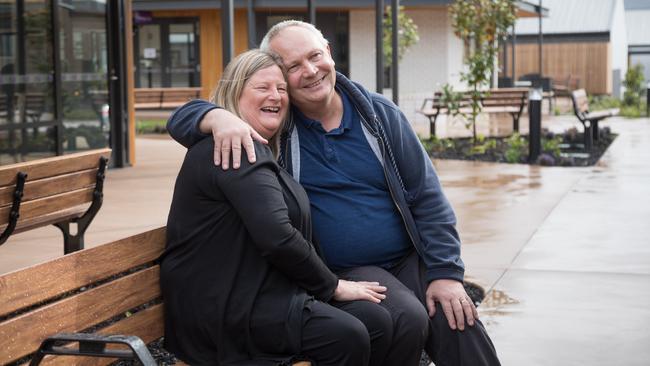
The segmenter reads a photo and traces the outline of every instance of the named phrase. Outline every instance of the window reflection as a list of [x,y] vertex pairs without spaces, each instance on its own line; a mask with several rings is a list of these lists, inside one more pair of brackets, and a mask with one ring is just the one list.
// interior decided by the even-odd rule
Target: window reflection
[[0,164],[7,164],[54,155],[56,150],[56,126],[53,113],[54,108],[52,51],[50,1],[26,1],[20,0],[0,3]]
[[106,1],[68,1],[59,8],[60,28],[60,53],[62,76],[62,113],[64,130],[63,143],[64,150],[71,151],[100,148],[108,145],[109,128],[108,113],[107,45],[106,24]]

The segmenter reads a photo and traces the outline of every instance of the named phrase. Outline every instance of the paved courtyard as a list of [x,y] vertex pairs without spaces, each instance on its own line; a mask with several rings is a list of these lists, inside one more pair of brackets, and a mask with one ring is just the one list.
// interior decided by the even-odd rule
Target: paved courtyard
[[[489,330],[504,365],[648,365],[650,358],[650,221],[650,119],[627,120],[616,118],[607,123],[619,136],[595,168],[560,168],[454,161],[434,161],[445,191],[457,212],[468,278],[491,291],[480,309],[481,317]],[[86,246],[91,247],[165,224],[176,174],[184,156],[184,149],[168,138],[137,138],[137,165],[133,168],[109,170],[107,177],[104,205],[87,232]],[[0,274],[62,255],[62,237],[55,227],[47,227],[11,237],[0,249]],[[545,122],[549,128],[558,129],[577,124],[574,117],[547,118]]]

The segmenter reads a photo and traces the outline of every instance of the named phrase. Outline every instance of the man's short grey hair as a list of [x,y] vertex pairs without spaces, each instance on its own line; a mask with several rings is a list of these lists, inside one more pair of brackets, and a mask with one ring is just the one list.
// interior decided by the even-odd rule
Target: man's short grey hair
[[308,30],[314,34],[321,41],[324,46],[328,46],[328,41],[324,37],[320,30],[319,30],[313,25],[309,23],[297,20],[286,20],[276,24],[272,27],[271,27],[262,40],[260,46],[260,50],[267,52],[272,52],[270,47],[270,43],[280,32],[286,28],[291,27],[300,27]]

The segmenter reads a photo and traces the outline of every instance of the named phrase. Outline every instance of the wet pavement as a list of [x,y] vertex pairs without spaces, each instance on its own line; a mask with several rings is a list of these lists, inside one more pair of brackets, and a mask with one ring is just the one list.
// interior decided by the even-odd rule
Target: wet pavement
[[[454,161],[434,161],[444,188],[457,214],[468,278],[490,291],[480,308],[481,316],[491,335],[504,365],[650,365],[650,214],[650,119],[626,120],[616,118],[607,123],[620,135],[595,168],[564,168]],[[104,205],[87,232],[86,246],[90,247],[165,224],[176,174],[184,156],[184,149],[168,139],[137,138],[137,164],[134,168],[110,170],[107,175]],[[0,274],[62,255],[62,237],[56,228],[48,227],[12,236],[0,249]],[[555,130],[578,125],[573,117],[545,118],[545,124]]]

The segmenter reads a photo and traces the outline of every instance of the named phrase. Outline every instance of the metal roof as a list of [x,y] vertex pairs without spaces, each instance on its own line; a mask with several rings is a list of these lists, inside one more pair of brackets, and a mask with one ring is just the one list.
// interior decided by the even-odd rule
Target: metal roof
[[650,0],[625,0],[624,4],[626,12],[628,10],[638,10],[645,9],[650,10]]
[[[610,31],[616,0],[542,0],[542,6],[549,9],[549,16],[542,19],[542,30],[544,34],[598,33],[606,32]],[[516,35],[532,35],[538,33],[538,18],[519,18],[516,23]]]
[[628,43],[630,46],[639,45],[650,45],[650,9],[646,10],[626,10],[625,15],[626,19],[627,37]]

